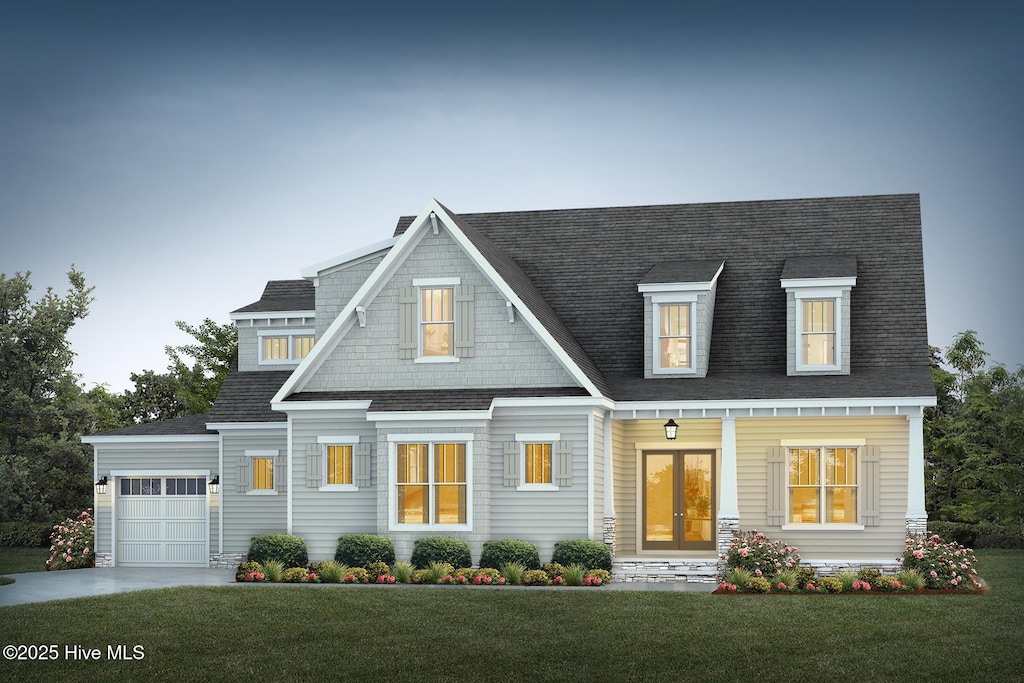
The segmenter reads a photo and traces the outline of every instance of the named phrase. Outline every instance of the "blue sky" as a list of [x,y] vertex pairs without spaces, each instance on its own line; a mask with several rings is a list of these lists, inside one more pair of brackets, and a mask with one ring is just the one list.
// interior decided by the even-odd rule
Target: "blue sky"
[[399,215],[417,213],[432,196],[459,212],[722,201],[912,192],[921,193],[931,344],[945,347],[957,330],[976,329],[994,360],[1023,365],[1024,147],[1024,6],[1019,3],[848,3],[826,10],[818,3],[533,3],[389,3],[376,10],[313,2],[69,2],[8,3],[0,31],[0,273],[31,270],[36,290],[65,288],[64,272],[74,262],[96,289],[91,313],[70,335],[84,383],[127,388],[129,372],[166,367],[163,345],[184,342],[173,321],[228,320],[228,312],[257,299],[267,279],[297,278],[302,267],[389,236]]

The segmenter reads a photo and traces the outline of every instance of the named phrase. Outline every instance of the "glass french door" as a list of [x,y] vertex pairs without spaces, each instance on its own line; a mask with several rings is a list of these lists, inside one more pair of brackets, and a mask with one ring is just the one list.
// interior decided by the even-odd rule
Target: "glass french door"
[[678,550],[715,548],[714,535],[714,454],[706,452],[658,451],[643,453],[642,549],[659,549]]

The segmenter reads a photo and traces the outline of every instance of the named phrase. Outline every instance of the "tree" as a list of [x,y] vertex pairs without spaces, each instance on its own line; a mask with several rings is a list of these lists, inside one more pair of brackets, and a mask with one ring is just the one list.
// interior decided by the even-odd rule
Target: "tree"
[[186,406],[178,396],[179,383],[176,377],[170,374],[157,374],[150,370],[146,370],[141,373],[131,373],[130,378],[135,386],[134,390],[125,390],[121,396],[119,412],[124,422],[128,424],[138,424],[159,421],[183,416],[187,414]]
[[70,370],[74,355],[67,340],[67,334],[77,321],[86,317],[93,289],[86,286],[84,276],[72,266],[68,273],[69,289],[62,298],[49,287],[36,303],[31,301],[30,273],[0,274],[0,397],[0,501],[0,520],[23,519],[48,520],[57,512],[81,511],[82,495],[91,483],[90,450],[78,441],[83,417],[90,412],[81,390]]
[[942,519],[969,522],[991,522],[1007,525],[1024,524],[1024,366],[1013,373],[1000,364],[984,370],[986,354],[975,332],[970,330],[958,334],[942,356],[956,372],[949,372],[934,362],[932,371],[938,397],[937,406],[926,411],[925,428],[927,463],[926,491],[929,515]]
[[[237,330],[232,323],[221,325],[206,317],[197,328],[182,321],[176,321],[175,325],[182,331],[192,336],[198,343],[173,347],[168,345],[164,348],[171,361],[168,369],[177,382],[176,396],[183,403],[188,414],[201,414],[210,410],[233,361],[238,351]],[[185,361],[190,358],[191,364]]]

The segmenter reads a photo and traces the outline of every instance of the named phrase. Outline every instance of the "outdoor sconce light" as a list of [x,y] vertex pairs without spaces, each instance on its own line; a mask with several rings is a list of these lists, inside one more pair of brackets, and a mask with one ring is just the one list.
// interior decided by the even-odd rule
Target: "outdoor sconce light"
[[666,440],[676,440],[678,426],[673,419],[669,419],[667,423],[664,426]]
[[100,479],[95,482],[95,490],[96,494],[101,495],[107,494],[106,493],[108,481],[107,476],[103,475]]
[[219,493],[220,484],[218,475],[216,475],[209,481],[208,485],[210,493],[215,494]]

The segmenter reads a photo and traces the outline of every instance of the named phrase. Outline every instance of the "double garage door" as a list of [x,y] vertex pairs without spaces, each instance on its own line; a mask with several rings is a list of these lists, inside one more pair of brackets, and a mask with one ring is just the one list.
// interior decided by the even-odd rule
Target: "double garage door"
[[209,552],[209,518],[205,477],[192,477],[149,476],[145,477],[119,477],[117,484],[117,505],[116,552],[115,561],[118,566],[208,566]]

